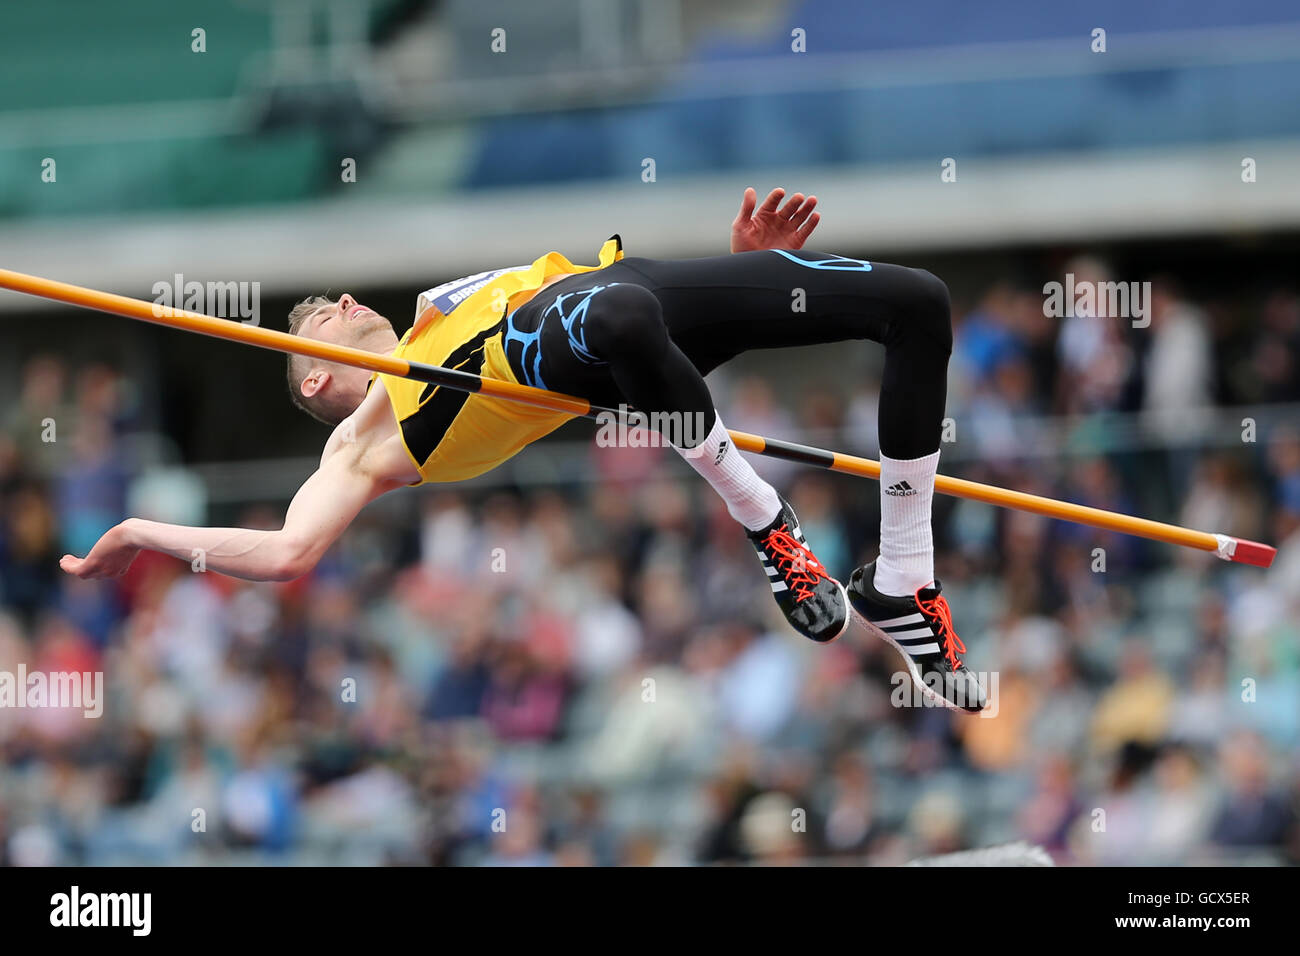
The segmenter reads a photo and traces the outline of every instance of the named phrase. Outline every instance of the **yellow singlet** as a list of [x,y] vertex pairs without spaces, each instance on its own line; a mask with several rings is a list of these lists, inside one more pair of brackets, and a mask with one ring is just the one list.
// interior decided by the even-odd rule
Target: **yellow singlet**
[[[413,484],[466,480],[492,469],[571,419],[572,415],[379,373],[384,383],[406,449],[422,478]],[[474,275],[443,284],[420,295],[416,322],[392,354],[410,361],[443,366],[511,382],[518,382],[507,362],[502,341],[505,315],[527,302],[548,279],[563,273],[584,273],[604,268],[623,257],[620,238],[615,235],[601,247],[598,266],[576,266],[559,253],[551,252],[528,265]]]

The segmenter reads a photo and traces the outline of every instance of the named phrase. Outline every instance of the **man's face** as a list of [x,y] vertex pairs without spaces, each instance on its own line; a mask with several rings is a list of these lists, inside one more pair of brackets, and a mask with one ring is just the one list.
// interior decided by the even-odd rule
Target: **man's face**
[[[378,353],[390,352],[398,345],[398,339],[389,321],[369,308],[358,303],[349,294],[344,294],[337,301],[324,304],[309,315],[297,329],[299,335],[316,340]],[[328,396],[335,408],[354,410],[365,397],[370,374],[363,369],[329,362],[315,364],[300,385],[301,394],[309,398],[317,395]]]
[[392,350],[388,340],[393,334],[391,323],[387,319],[365,306],[356,302],[349,294],[344,294],[335,302],[321,306],[305,320],[299,330],[299,334],[321,341],[373,351]]

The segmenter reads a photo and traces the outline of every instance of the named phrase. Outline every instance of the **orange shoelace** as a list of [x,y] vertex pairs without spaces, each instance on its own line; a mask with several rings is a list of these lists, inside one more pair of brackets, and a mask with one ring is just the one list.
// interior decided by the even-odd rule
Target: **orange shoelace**
[[784,580],[794,593],[798,603],[814,595],[815,584],[821,579],[828,579],[829,575],[825,572],[807,547],[788,533],[786,524],[770,532],[763,540],[764,547],[774,555],[776,565]]
[[940,638],[943,643],[945,657],[954,671],[961,663],[960,655],[966,653],[967,649],[956,633],[952,622],[951,611],[946,599],[940,595],[930,599],[922,599],[919,588],[914,596],[918,607],[922,614],[929,618],[933,618],[937,624]]

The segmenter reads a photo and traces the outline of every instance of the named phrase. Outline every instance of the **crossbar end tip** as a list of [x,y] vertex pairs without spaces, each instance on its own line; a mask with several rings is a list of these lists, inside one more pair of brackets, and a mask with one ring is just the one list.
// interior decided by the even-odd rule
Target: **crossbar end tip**
[[1217,554],[1221,559],[1268,569],[1272,564],[1277,552],[1276,548],[1266,544],[1224,535],[1215,535],[1219,543]]

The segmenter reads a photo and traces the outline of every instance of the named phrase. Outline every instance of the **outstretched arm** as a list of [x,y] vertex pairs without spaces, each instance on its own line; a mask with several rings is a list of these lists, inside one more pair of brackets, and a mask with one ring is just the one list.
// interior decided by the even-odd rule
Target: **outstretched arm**
[[160,551],[191,563],[201,555],[205,569],[249,580],[290,580],[310,571],[367,502],[402,483],[372,477],[361,465],[359,449],[347,447],[328,456],[297,492],[290,505],[282,528],[278,532],[233,528],[194,528],[130,518],[106,532],[84,559],[66,554],[59,563],[63,570],[82,578],[114,577],[125,573],[140,550]]
[[731,226],[731,253],[768,249],[800,249],[820,221],[820,214],[814,212],[817,202],[816,197],[796,193],[778,209],[785,192],[782,188],[774,189],[756,210],[757,194],[752,187],[745,189],[739,214]]

